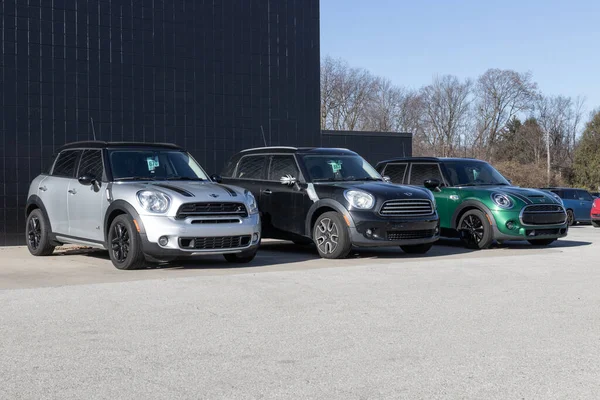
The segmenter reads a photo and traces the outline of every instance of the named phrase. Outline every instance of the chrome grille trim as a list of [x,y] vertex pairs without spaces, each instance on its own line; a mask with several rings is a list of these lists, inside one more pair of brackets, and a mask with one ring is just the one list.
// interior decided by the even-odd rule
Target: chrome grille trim
[[434,208],[432,202],[426,199],[399,199],[395,200],[390,200],[385,202],[378,213],[383,216],[425,216],[434,214]]

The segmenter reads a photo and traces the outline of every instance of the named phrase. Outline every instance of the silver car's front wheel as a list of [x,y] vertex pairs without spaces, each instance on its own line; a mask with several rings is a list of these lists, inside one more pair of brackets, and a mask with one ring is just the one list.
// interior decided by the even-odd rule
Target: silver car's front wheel
[[319,217],[316,222],[313,229],[313,238],[321,257],[330,259],[345,258],[351,250],[351,243],[348,230],[341,215],[336,212],[326,212]]
[[136,229],[132,219],[129,215],[122,214],[116,217],[110,225],[108,236],[108,249],[111,260],[114,266],[119,269],[136,269],[144,267],[146,262],[142,249],[141,239]]

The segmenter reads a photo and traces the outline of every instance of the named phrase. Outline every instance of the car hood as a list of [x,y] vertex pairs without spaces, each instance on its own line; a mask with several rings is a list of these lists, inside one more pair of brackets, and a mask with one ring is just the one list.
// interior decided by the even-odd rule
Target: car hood
[[381,199],[402,199],[406,198],[421,199],[431,199],[430,193],[427,189],[413,186],[398,185],[385,182],[355,181],[350,182],[323,182],[315,184],[315,188],[318,194],[321,191],[334,191],[338,190],[343,191],[351,189],[364,191],[372,194]]
[[521,201],[526,204],[560,204],[560,202],[550,193],[540,190],[528,188],[524,188],[513,186],[497,185],[499,186],[482,186],[464,187],[460,190],[471,192],[483,192],[491,194],[492,193],[503,193]]
[[119,185],[131,185],[137,190],[158,190],[167,194],[174,198],[178,198],[187,202],[196,201],[244,201],[244,192],[242,188],[205,181],[151,181],[147,182],[124,183]]

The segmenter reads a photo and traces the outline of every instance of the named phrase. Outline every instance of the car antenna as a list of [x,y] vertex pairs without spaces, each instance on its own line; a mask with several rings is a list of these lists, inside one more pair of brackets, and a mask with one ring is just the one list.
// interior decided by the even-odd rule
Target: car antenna
[[95,131],[93,118],[91,117],[90,116],[92,130],[93,136],[94,141],[96,141],[96,136]]
[[261,125],[261,129],[263,140],[265,147],[268,147],[266,140],[265,134],[264,132],[263,125]]

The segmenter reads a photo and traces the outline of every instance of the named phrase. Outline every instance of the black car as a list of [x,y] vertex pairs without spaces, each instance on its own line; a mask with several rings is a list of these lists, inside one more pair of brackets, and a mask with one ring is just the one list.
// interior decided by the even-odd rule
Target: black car
[[426,253],[439,237],[439,221],[433,195],[426,189],[391,184],[379,175],[373,167],[356,153],[346,149],[318,148],[267,147],[243,151],[233,156],[222,172],[222,181],[240,186],[252,192],[258,201],[263,223],[263,237],[290,240],[298,244],[315,243],[321,256],[325,258],[342,258],[348,255],[352,247],[399,246],[407,253]]

